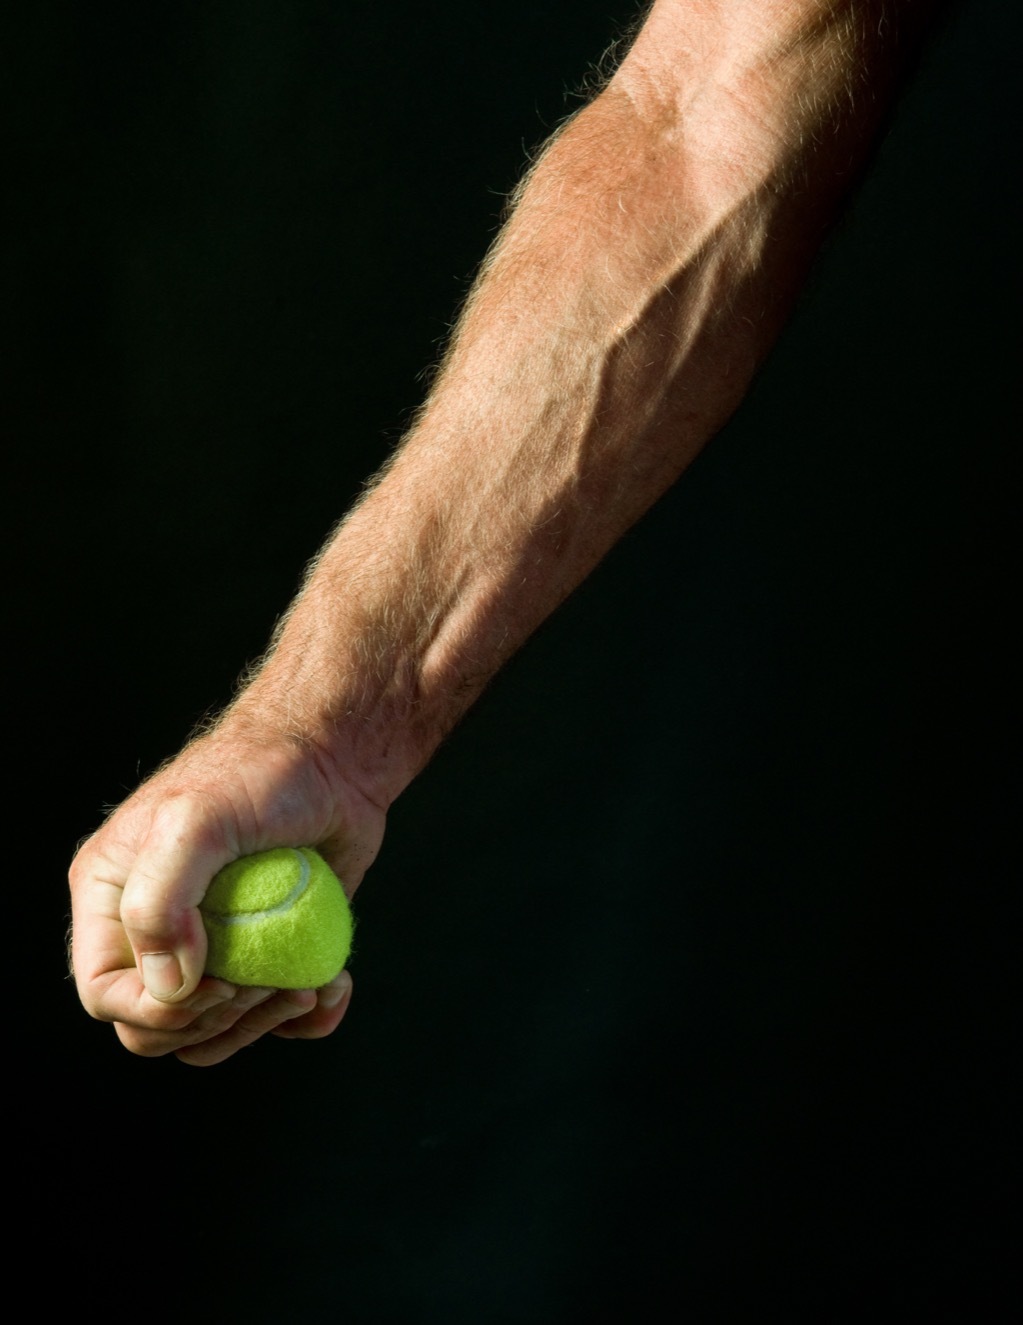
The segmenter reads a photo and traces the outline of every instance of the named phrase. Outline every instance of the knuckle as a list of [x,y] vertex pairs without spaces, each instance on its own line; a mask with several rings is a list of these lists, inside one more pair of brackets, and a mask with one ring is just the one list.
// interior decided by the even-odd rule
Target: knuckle
[[79,986],[78,993],[81,1004],[84,1010],[91,1019],[105,1023],[109,1023],[114,1020],[104,1008],[100,1000],[92,996],[91,991],[86,987]]
[[160,899],[153,899],[134,894],[129,898],[126,894],[121,907],[121,921],[127,930],[137,936],[143,935],[157,937],[161,937],[167,934],[169,917],[165,906]]
[[267,1028],[246,1026],[239,1024],[232,1031],[230,1037],[231,1044],[233,1049],[239,1049],[247,1047],[259,1040],[267,1032]]
[[150,835],[176,845],[185,844],[211,850],[221,848],[224,840],[223,807],[212,792],[194,786],[169,792],[155,808]]
[[132,1053],[142,1057],[160,1057],[189,1045],[200,1043],[217,1033],[217,1029],[196,1022],[193,1014],[172,1008],[155,1005],[140,1008],[132,1021],[114,1020],[114,1026],[121,1043]]
[[82,845],[73,858],[69,867],[68,877],[71,888],[74,889],[90,872],[89,866],[90,856],[86,845]]
[[164,1036],[155,1034],[124,1023],[115,1023],[115,1031],[123,1047],[137,1056],[151,1058],[163,1056],[172,1051],[174,1046]]

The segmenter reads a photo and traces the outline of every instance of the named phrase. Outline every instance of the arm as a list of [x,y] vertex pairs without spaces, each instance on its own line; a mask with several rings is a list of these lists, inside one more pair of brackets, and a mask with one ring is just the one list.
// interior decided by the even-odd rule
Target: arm
[[87,1010],[116,1024],[124,1044],[140,1053],[176,1052],[191,1062],[215,1062],[267,1031],[316,1037],[334,1029],[351,989],[346,975],[325,992],[242,991],[201,977],[206,945],[195,908],[216,868],[238,855],[279,843],[318,844],[354,891],[379,848],[386,811],[506,659],[674,480],[735,408],[776,335],[830,217],[869,148],[899,70],[905,38],[886,10],[915,30],[927,5],[883,5],[876,0],[766,0],[745,4],[659,0],[618,72],[603,92],[554,139],[519,191],[518,201],[473,290],[429,399],[400,452],[324,549],[259,670],[219,722],[139,790],[82,849],[72,868],[75,974]]

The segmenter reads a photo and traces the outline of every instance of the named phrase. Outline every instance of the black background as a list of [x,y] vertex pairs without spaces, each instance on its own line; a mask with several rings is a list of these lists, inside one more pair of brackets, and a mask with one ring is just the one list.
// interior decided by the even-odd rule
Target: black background
[[1009,815],[1010,454],[1016,444],[1011,6],[977,0],[956,7],[899,109],[869,177],[824,251],[790,327],[740,413],[685,477],[510,666],[391,815],[384,852],[359,895],[355,1001],[340,1033],[315,1046],[269,1040],[210,1072],[133,1058],[82,1012],[63,970],[66,866],[78,839],[229,696],[328,530],[399,436],[527,152],[579,101],[571,93],[634,11],[627,4],[292,4],[22,6],[3,57],[11,136],[5,279],[12,430],[8,453],[13,834],[34,842],[32,867],[14,866],[12,915],[30,898],[28,969],[12,978],[9,1027],[16,1144],[35,1176],[16,1198],[26,1234],[55,1255],[36,1300],[172,1318],[423,1323],[653,1320],[662,1300],[685,1319],[905,1320],[959,1298],[984,1319],[1002,1268],[996,1201],[1007,1185],[1008,882],[1018,872]]

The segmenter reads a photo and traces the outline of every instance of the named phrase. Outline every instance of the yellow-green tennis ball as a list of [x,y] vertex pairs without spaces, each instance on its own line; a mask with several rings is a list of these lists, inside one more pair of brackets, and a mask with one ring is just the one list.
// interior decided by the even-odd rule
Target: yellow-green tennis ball
[[215,875],[200,908],[208,939],[206,974],[238,984],[285,989],[318,988],[330,982],[343,968],[350,952],[355,921],[339,880],[323,858],[311,848],[276,848],[236,860]]

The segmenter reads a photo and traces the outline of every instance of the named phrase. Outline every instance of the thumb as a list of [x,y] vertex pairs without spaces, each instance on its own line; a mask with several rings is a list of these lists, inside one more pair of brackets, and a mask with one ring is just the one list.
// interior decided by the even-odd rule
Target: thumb
[[175,1003],[191,995],[203,974],[207,952],[207,938],[198,907],[214,874],[231,858],[229,853],[206,851],[178,836],[148,839],[133,864],[122,894],[120,914],[124,931],[134,953],[136,967],[148,993],[156,1000]]

